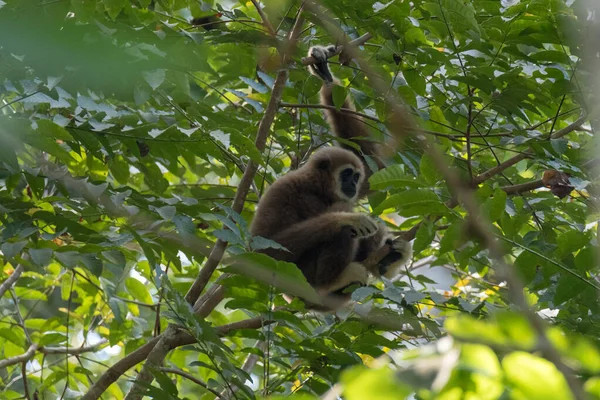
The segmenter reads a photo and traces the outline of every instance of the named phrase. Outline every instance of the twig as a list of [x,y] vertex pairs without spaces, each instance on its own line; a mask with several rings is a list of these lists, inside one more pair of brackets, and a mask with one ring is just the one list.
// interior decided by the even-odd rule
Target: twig
[[18,264],[11,275],[0,285],[0,298],[4,295],[6,291],[12,287],[19,278],[24,271],[24,267],[20,264]]
[[[317,109],[327,109],[338,110],[335,106],[324,105],[318,104],[307,104],[291,103],[281,102],[279,105],[280,107],[291,108]],[[377,122],[381,122],[379,118],[355,111],[355,110],[347,108],[340,108],[339,111],[345,113],[351,114],[370,120]]]
[[12,365],[30,360],[34,356],[37,349],[37,344],[31,344],[26,352],[20,355],[8,358],[0,361],[0,368],[4,368]]
[[208,385],[192,375],[188,373],[176,368],[171,368],[163,367],[159,370],[166,373],[172,373],[183,377],[189,380],[202,387],[206,390],[214,394],[218,400],[222,398],[219,392],[209,387]]
[[506,186],[501,188],[504,192],[510,195],[514,195],[544,187],[544,182],[540,179],[541,180],[537,180],[521,184]]
[[0,368],[2,368],[19,363],[28,361],[33,358],[37,350],[40,354],[59,354],[78,355],[83,353],[96,351],[102,346],[108,342],[108,341],[104,339],[93,345],[84,346],[76,348],[66,347],[40,347],[36,344],[31,344],[26,352],[20,355],[9,358],[8,359],[0,360]]
[[[533,155],[533,151],[528,151],[517,155],[473,178],[473,186],[477,185],[496,175],[501,173],[508,168],[525,159]],[[551,135],[551,139],[558,139],[574,131],[587,120],[587,113],[582,113],[578,119],[563,129],[557,131]]]
[[270,34],[274,37],[276,36],[276,32],[273,27],[271,23],[266,15],[256,0],[251,0],[263,22],[263,24]]

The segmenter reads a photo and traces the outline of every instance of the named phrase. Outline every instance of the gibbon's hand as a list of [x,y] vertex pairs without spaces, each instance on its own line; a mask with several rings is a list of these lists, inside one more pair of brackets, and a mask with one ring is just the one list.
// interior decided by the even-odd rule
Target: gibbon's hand
[[379,225],[369,216],[364,214],[357,214],[349,214],[342,219],[341,222],[342,228],[350,229],[352,236],[359,239],[369,237],[374,235],[379,229]]
[[[412,247],[409,242],[401,238],[391,239],[392,238],[386,240],[386,244],[391,247],[392,251],[378,263],[379,274],[389,279],[393,278],[398,274],[398,269],[406,263],[412,256]],[[389,267],[394,266],[393,269]]]
[[327,63],[327,59],[335,54],[336,47],[332,45],[327,46],[314,46],[309,49],[308,56],[312,57],[316,60],[316,64],[309,65],[309,69],[311,73],[317,76],[323,80],[328,83],[332,83],[334,80],[330,70]]

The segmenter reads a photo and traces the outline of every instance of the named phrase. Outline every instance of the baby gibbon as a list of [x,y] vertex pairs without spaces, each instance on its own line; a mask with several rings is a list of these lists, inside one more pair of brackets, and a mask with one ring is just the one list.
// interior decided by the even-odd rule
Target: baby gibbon
[[[392,240],[387,228],[367,215],[353,211],[357,201],[369,192],[368,178],[372,172],[364,161],[363,154],[373,157],[379,166],[384,166],[377,158],[378,153],[374,143],[367,140],[356,139],[370,135],[360,118],[354,115],[327,109],[328,120],[335,134],[341,138],[355,140],[360,144],[361,151],[332,147],[323,148],[315,152],[303,166],[277,179],[269,188],[261,199],[250,228],[252,234],[270,239],[285,247],[288,251],[270,248],[261,251],[276,259],[295,263],[303,273],[307,280],[323,298],[325,307],[308,306],[324,310],[336,308],[346,303],[351,296],[343,290],[354,284],[366,285],[370,272],[377,277],[382,275],[390,279],[396,276],[401,268],[411,256],[411,247],[408,242],[400,239]],[[311,66],[311,72],[325,81],[321,91],[321,102],[326,105],[333,105],[331,91],[335,80],[327,64],[327,59],[335,50],[334,46],[324,47],[317,46],[309,49],[309,55],[317,59],[318,63]],[[376,271],[370,271],[361,263],[373,252],[387,242],[394,249],[377,267]],[[352,108],[351,103],[347,99],[342,108]]]

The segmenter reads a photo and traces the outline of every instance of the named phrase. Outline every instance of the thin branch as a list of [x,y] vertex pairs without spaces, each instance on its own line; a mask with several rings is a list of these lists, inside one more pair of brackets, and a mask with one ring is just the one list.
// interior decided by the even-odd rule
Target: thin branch
[[104,339],[93,345],[84,346],[76,348],[66,347],[40,347],[36,344],[31,344],[26,352],[20,355],[9,358],[8,359],[0,360],[0,368],[2,368],[19,363],[28,361],[34,357],[36,352],[47,355],[50,354],[60,354],[77,355],[88,352],[93,352],[98,350],[98,348],[109,342]]
[[115,382],[132,367],[146,359],[151,351],[161,338],[160,336],[154,338],[144,345],[140,347],[118,361],[104,372],[97,381],[93,384],[85,395],[80,400],[95,400],[99,398],[111,384]]
[[20,355],[8,358],[0,361],[0,368],[4,368],[12,365],[28,361],[34,356],[37,349],[37,344],[31,344],[26,352]]
[[529,191],[544,187],[544,182],[540,179],[541,180],[537,180],[520,184],[502,187],[502,190],[509,195],[515,195],[523,193]]
[[0,299],[5,293],[5,292],[11,288],[19,278],[24,271],[24,267],[20,264],[18,264],[11,275],[0,285]]
[[188,373],[176,368],[171,368],[163,367],[159,370],[163,372],[175,374],[180,376],[191,381],[199,386],[203,387],[206,390],[214,394],[218,400],[222,398],[219,392],[209,387],[208,385],[192,375]]
[[[519,162],[533,155],[533,151],[528,151],[517,155],[473,178],[473,185],[477,185],[500,173]],[[563,129],[557,131],[551,135],[551,139],[558,139],[576,130],[581,125],[586,122],[588,118],[586,113],[582,113],[578,119]]]
[[270,34],[274,37],[276,36],[276,32],[268,18],[256,0],[251,0],[263,22],[263,24]]
[[281,102],[279,105],[280,107],[289,108],[318,109],[328,109],[337,110],[341,112],[351,114],[370,120],[377,122],[381,122],[379,118],[355,111],[355,110],[347,108],[340,108],[339,110],[334,106],[325,105],[319,104],[307,104],[291,103]]

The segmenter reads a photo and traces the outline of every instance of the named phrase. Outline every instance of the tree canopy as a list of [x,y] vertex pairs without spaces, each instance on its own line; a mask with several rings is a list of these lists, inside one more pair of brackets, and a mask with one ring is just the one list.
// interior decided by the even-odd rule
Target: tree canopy
[[[600,285],[598,259],[598,100],[600,96],[600,5],[592,0],[322,0],[290,1],[174,0],[0,0],[0,397],[8,399],[283,399],[600,399]],[[413,258],[397,281],[382,280],[353,291],[353,305],[336,313],[312,313],[297,299],[288,304],[280,293],[309,294],[312,290],[296,266],[255,252],[277,244],[248,232],[259,198],[277,178],[303,164],[314,151],[335,141],[319,104],[320,80],[307,72],[307,49],[314,44],[337,44],[341,53],[328,61],[342,84],[332,93],[338,109],[349,95],[357,111],[347,110],[368,125],[374,141],[386,145],[385,166],[369,178],[373,191],[358,209],[384,221],[395,234],[413,241]]]

